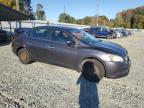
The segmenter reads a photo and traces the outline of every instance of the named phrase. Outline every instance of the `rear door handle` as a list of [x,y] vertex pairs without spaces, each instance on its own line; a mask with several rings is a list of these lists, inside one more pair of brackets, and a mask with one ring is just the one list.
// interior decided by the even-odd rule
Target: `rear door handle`
[[31,42],[27,42],[28,45],[32,45],[32,43]]
[[48,46],[49,49],[55,49],[55,47],[53,46]]

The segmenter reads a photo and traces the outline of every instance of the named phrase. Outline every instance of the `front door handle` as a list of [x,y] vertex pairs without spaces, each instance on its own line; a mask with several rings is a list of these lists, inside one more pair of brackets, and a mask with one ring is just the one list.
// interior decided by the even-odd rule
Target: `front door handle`
[[32,45],[32,43],[31,42],[27,42],[28,45]]
[[49,49],[54,49],[56,47],[52,46],[48,46]]

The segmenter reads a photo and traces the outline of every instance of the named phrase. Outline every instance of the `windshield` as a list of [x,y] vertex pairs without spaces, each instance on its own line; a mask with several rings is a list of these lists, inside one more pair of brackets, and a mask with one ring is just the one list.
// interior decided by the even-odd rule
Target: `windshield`
[[115,31],[119,32],[123,32],[125,30],[123,29],[115,29]]
[[95,37],[88,33],[82,30],[76,29],[70,29],[70,32],[76,37],[82,41],[86,43],[92,43],[99,42],[99,40],[95,38]]

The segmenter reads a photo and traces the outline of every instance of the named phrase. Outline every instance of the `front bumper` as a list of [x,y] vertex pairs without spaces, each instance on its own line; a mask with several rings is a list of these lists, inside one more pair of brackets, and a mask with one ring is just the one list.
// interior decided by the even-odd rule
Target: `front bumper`
[[114,79],[124,77],[128,75],[130,70],[131,64],[131,60],[128,58],[126,61],[121,63],[122,62],[106,62],[105,65],[106,74],[105,77]]

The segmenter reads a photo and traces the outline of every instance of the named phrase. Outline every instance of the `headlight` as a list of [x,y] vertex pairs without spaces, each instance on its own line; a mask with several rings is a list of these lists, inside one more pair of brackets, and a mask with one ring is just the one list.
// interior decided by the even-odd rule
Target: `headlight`
[[115,55],[111,54],[107,54],[107,55],[102,56],[102,60],[112,62],[124,62],[124,59],[122,57]]

